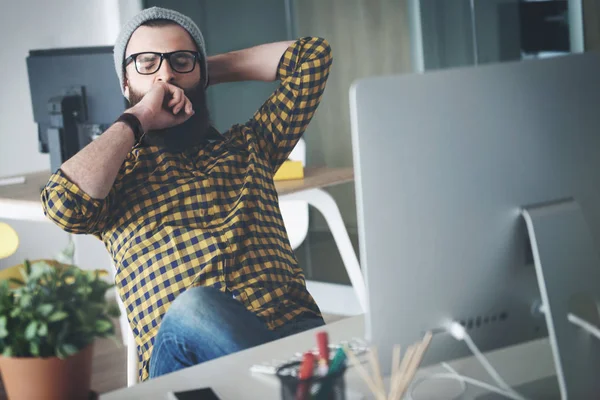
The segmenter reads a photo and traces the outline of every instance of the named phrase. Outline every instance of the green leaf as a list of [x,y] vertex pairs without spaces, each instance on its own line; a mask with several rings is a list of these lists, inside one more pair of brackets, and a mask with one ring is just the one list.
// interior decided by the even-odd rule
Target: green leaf
[[48,333],[48,325],[45,323],[41,323],[39,326],[37,334],[41,337],[45,337]]
[[119,305],[112,303],[114,304],[109,305],[108,309],[107,310],[107,314],[111,317],[119,317],[121,314],[120,310],[118,306]]
[[79,351],[77,347],[71,344],[64,344],[60,346],[61,352],[65,357],[68,357],[75,354]]
[[77,293],[83,295],[88,295],[92,292],[92,288],[88,286],[84,286],[77,288]]
[[30,342],[29,346],[30,352],[32,355],[33,356],[38,357],[40,353],[39,344],[36,342]]
[[31,321],[28,325],[25,331],[25,337],[27,340],[31,340],[36,337],[36,335],[38,327],[38,322],[36,321]]
[[11,311],[10,316],[12,318],[16,318],[21,313],[21,309],[19,308],[15,308]]
[[12,357],[13,354],[12,347],[8,346],[6,346],[2,354],[5,357]]
[[54,305],[50,304],[43,304],[38,307],[38,312],[45,317],[49,316],[52,312],[54,309]]
[[85,325],[87,320],[87,314],[82,311],[83,310],[77,309],[75,311],[75,315],[81,325]]
[[100,320],[96,320],[95,325],[96,331],[100,332],[101,333],[106,333],[112,330],[113,329],[113,325],[110,321],[102,319],[98,319]]
[[20,298],[19,303],[22,308],[25,308],[30,306],[32,301],[32,296],[28,294],[23,294]]
[[9,287],[8,282],[7,280],[3,280],[1,281],[0,282],[0,292],[3,297],[8,296],[9,294]]
[[3,315],[4,316],[0,316],[0,339],[3,339],[7,337],[8,336],[7,323],[7,317]]
[[25,281],[29,280],[28,279],[28,277],[31,272],[31,264],[29,260],[25,260],[24,262],[24,266],[25,268],[20,271]]
[[64,311],[57,311],[55,312],[47,319],[51,322],[55,322],[63,320],[67,318],[69,314]]
[[14,278],[9,278],[8,281],[19,286],[21,286],[25,285],[25,282],[23,280],[16,278],[12,277]]
[[43,261],[39,261],[41,262],[35,262],[37,263],[31,265],[31,272],[29,275],[29,280],[38,280],[46,275],[47,275],[51,274],[54,269],[52,266],[47,263]]

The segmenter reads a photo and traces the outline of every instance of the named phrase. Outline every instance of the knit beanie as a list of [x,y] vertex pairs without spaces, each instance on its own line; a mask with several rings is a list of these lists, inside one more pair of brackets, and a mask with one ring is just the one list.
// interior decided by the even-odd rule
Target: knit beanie
[[199,65],[202,67],[202,82],[206,87],[207,79],[207,66],[205,44],[201,31],[192,19],[176,11],[168,9],[156,7],[152,7],[141,11],[127,22],[120,32],[113,50],[114,64],[123,94],[125,95],[124,86],[124,68],[123,64],[127,45],[132,35],[136,29],[146,22],[152,20],[163,19],[170,20],[178,24],[188,32],[196,44],[200,55]]

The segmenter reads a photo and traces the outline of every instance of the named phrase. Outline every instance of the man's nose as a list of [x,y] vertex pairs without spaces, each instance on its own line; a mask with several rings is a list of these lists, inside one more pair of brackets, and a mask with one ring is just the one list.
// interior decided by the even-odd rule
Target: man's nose
[[162,82],[171,82],[175,80],[176,74],[171,67],[168,59],[164,58],[162,64],[159,69],[156,73],[156,80]]

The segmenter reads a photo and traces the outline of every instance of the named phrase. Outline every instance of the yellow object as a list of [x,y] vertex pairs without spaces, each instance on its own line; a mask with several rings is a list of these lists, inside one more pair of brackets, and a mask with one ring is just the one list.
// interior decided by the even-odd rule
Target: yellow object
[[[4,269],[0,272],[0,281],[8,280],[11,278],[22,280],[23,278],[22,273],[21,275],[20,269],[23,265],[17,265],[12,267]],[[15,284],[11,283],[10,282],[9,286],[13,287],[17,286]]]
[[10,256],[15,253],[18,247],[19,243],[19,239],[17,234],[15,230],[6,223],[0,223],[0,259],[6,258]]
[[277,181],[287,180],[302,179],[304,178],[304,169],[301,161],[294,161],[288,160],[283,163],[274,176],[274,180]]

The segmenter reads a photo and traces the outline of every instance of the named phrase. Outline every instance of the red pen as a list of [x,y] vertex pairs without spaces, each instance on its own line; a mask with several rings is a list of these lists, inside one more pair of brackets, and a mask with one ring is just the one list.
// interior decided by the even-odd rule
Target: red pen
[[326,376],[328,372],[329,366],[329,348],[328,335],[326,331],[322,331],[317,333],[317,342],[319,355],[319,359],[318,372],[320,376]]
[[295,399],[298,400],[304,400],[308,398],[307,396],[308,394],[310,385],[305,381],[310,379],[313,375],[315,360],[314,354],[312,352],[308,352],[303,355],[302,363],[300,367],[299,376],[300,381],[297,387]]

